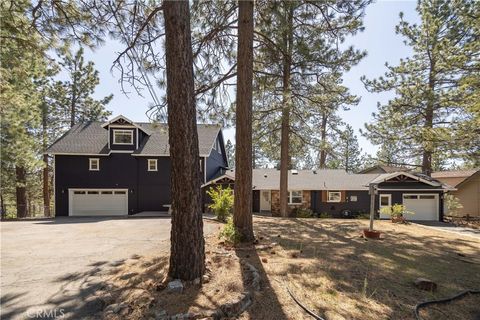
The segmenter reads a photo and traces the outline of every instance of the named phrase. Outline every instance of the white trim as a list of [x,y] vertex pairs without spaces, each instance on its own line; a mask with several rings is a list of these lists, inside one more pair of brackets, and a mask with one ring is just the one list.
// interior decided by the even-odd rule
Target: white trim
[[[112,129],[113,133],[113,144],[116,145],[134,145],[133,136],[133,130],[126,129],[128,130],[122,129]],[[122,134],[127,135],[129,134],[130,136],[130,141],[129,143],[125,142],[116,142],[116,136],[118,132],[122,132]]]
[[[228,178],[234,181],[235,181],[235,178],[229,175],[225,174],[222,175],[214,179],[209,181],[201,186],[201,188],[205,187],[211,184],[215,183],[220,180],[224,178]],[[267,190],[271,190],[269,189],[264,189]],[[254,189],[253,187],[252,190]],[[257,190],[256,188],[255,190]]]
[[109,125],[109,128],[126,129],[138,129],[138,127],[133,125]]
[[[147,159],[147,170],[150,172],[154,172],[158,171],[158,159]],[[154,169],[151,169],[150,166],[151,161],[154,161],[155,167]]]
[[[303,202],[303,190],[288,190],[288,204],[291,205],[301,205]],[[301,202],[297,203],[291,202],[292,198],[292,192],[300,192],[301,194]]]
[[52,155],[59,155],[76,156],[106,156],[110,155],[111,151],[107,154],[100,154],[80,153],[49,153]]
[[108,130],[108,149],[110,149],[110,130]]
[[[327,190],[327,203],[340,203],[342,200],[342,191],[331,191]],[[336,200],[330,200],[330,193],[335,193],[339,195],[339,199],[338,201]]]
[[[421,191],[429,192],[434,191],[445,191],[445,189],[407,189],[409,188],[401,189],[388,188],[390,189],[385,188],[387,189],[376,189],[379,191],[418,191],[416,192]],[[451,189],[446,189],[449,190]]]
[[[133,154],[132,156],[149,157],[170,157],[170,154]],[[199,157],[207,157],[210,155],[200,154]]]
[[[130,126],[137,128],[141,130],[145,133],[150,136],[152,134],[149,131],[134,123],[133,121],[122,115],[119,115],[101,125],[104,128],[111,125],[114,122],[120,119],[121,118],[130,123]],[[128,127],[128,125],[115,125],[115,124],[111,126],[114,127]]]
[[136,148],[134,149],[138,149],[139,143],[139,131],[137,127],[136,130]]
[[[98,158],[89,158],[89,171],[100,171],[100,159]],[[92,162],[95,161],[97,162],[97,167],[96,169],[92,169]]]
[[109,154],[114,153],[132,153],[135,151],[133,150],[111,150]]

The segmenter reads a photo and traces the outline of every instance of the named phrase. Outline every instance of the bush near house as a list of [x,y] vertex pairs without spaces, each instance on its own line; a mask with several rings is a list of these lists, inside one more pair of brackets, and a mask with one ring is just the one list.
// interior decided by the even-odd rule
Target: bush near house
[[314,214],[312,210],[308,208],[304,208],[298,207],[300,208],[294,208],[292,211],[294,217],[301,218],[310,218],[314,217]]
[[215,188],[212,188],[207,191],[207,194],[212,198],[213,203],[208,206],[214,213],[219,221],[226,222],[228,217],[232,215],[233,210],[233,206],[234,200],[233,191],[230,187],[224,188],[220,185]]

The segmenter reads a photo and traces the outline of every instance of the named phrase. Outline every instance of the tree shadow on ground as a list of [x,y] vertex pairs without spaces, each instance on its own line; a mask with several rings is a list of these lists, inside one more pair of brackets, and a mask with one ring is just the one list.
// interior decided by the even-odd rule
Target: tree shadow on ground
[[[283,307],[276,294],[264,268],[263,263],[268,263],[267,259],[262,262],[254,245],[243,245],[235,248],[235,252],[241,263],[247,262],[254,266],[258,271],[261,277],[260,290],[259,292],[253,292],[253,288],[250,287],[253,293],[253,304],[244,313],[242,317],[248,317],[251,319],[277,319],[275,320],[292,319],[284,312]],[[247,268],[243,267],[242,270],[242,281],[249,286],[252,279],[250,273]]]
[[[478,289],[480,285],[477,260],[480,255],[480,247],[479,242],[441,235],[435,232],[423,234],[422,228],[381,224],[382,229],[385,229],[384,239],[378,241],[366,240],[360,236],[361,230],[367,222],[361,221],[302,219],[259,218],[255,220],[255,228],[258,235],[265,238],[264,243],[277,243],[277,254],[271,254],[267,251],[261,252],[261,258],[265,257],[269,260],[267,273],[270,281],[283,280],[290,284],[292,291],[321,315],[338,316],[348,319],[376,319],[381,318],[404,319],[413,318],[413,306],[422,301],[451,295],[466,289]],[[419,290],[412,285],[417,277],[429,278],[438,283],[439,288],[436,294]],[[459,309],[453,319],[464,319]],[[301,318],[305,315],[296,313],[291,316]]]

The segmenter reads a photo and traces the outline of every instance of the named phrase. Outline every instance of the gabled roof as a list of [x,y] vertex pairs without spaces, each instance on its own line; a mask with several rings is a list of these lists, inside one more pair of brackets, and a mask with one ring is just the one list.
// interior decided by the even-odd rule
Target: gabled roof
[[145,128],[141,128],[138,124],[132,121],[126,117],[122,115],[119,115],[115,117],[102,124],[102,128],[106,128],[111,125],[117,123],[115,122],[120,122],[122,125],[126,123],[137,128],[138,128],[144,132],[148,135],[151,135],[151,132]]
[[466,170],[444,171],[440,171],[434,172],[432,173],[432,177],[444,182],[449,183],[454,185],[454,187],[458,186],[471,177],[476,173],[480,171],[480,170],[476,169],[472,169],[474,170]]
[[469,176],[461,182],[455,186],[457,187],[457,188],[466,183],[475,176],[478,175],[480,175],[480,169],[476,171],[475,171]]
[[434,187],[440,187],[443,189],[451,189],[451,187],[440,182],[426,175],[420,173],[416,173],[406,172],[401,171],[399,172],[381,174],[370,182],[370,184],[378,184],[395,178],[400,176],[404,176],[418,181]]
[[[47,149],[46,153],[53,154],[70,154],[107,155],[111,152],[108,148],[108,132],[103,128],[104,123],[98,122],[90,122],[88,123],[81,123],[74,126],[51,146]],[[137,122],[133,124],[144,132],[151,132],[140,144],[138,149],[134,151],[133,155],[142,156],[169,156],[168,131],[168,126],[165,124],[155,124],[149,123]],[[217,137],[221,129],[219,125],[198,124],[199,155],[203,157],[208,157],[212,149],[213,142]]]

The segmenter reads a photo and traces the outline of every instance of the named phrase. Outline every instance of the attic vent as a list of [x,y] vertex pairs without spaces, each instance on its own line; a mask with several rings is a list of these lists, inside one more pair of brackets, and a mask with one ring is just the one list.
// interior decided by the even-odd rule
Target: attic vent
[[292,175],[298,175],[298,171],[296,170],[291,170]]

